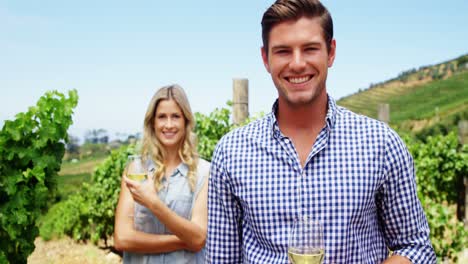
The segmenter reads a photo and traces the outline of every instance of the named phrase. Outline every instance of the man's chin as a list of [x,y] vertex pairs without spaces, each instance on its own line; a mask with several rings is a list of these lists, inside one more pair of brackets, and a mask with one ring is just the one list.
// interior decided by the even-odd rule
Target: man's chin
[[307,106],[313,104],[314,101],[313,98],[308,97],[306,98],[300,97],[302,98],[288,98],[290,99],[286,100],[287,104],[293,107],[302,107]]

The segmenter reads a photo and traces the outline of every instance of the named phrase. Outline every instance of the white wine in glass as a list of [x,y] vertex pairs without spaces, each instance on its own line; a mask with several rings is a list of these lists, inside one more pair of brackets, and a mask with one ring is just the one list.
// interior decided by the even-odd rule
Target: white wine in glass
[[325,253],[323,238],[323,231],[320,223],[308,217],[303,217],[295,220],[292,231],[289,238],[288,245],[288,257],[291,264],[322,264],[324,259]]
[[147,177],[147,172],[140,155],[132,155],[128,157],[128,165],[126,173],[126,177],[132,180],[139,181],[144,181]]

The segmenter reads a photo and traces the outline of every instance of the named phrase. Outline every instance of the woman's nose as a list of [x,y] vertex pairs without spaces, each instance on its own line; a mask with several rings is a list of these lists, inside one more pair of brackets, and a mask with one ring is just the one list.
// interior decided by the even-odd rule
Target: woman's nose
[[173,120],[172,122],[171,118],[167,118],[166,123],[165,121],[165,126],[169,128],[173,126]]

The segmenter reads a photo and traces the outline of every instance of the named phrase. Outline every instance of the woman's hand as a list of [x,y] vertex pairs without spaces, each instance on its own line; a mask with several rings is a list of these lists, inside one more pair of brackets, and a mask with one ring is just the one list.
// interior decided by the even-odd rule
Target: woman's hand
[[158,204],[159,200],[156,194],[155,188],[152,180],[148,180],[143,182],[134,181],[124,176],[125,183],[130,192],[132,196],[134,201],[148,208],[152,205]]
[[[155,254],[172,252],[178,250],[186,250],[189,248],[186,242],[183,241],[175,235],[146,233],[135,229],[134,218],[129,216],[134,214],[134,199],[140,199],[139,202],[145,201],[149,199],[156,199],[156,203],[160,205],[162,202],[158,199],[156,194],[153,191],[155,187],[151,188],[153,181],[151,180],[144,184],[126,179],[130,182],[127,185],[125,174],[125,172],[121,182],[121,189],[115,215],[114,236],[114,245],[118,250],[122,251]],[[128,186],[130,186],[134,191],[133,198]],[[145,198],[141,198],[142,192]]]

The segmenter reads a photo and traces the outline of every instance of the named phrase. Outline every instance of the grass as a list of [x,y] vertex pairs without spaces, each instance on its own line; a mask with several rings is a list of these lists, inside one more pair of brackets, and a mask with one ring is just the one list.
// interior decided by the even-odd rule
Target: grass
[[397,85],[389,84],[375,87],[353,95],[340,99],[338,104],[348,108],[353,111],[370,117],[377,118],[377,108],[380,103],[388,103],[390,106],[390,118],[392,124],[398,125],[407,120],[418,120],[429,119],[437,115],[441,117],[455,114],[457,112],[462,112],[467,111],[468,107],[466,100],[468,97],[468,71],[463,71],[455,74],[443,80],[432,81],[423,83],[418,83],[405,86],[401,84]]
[[79,191],[81,187],[83,182],[91,182],[92,175],[96,166],[102,163],[108,156],[100,156],[98,157],[93,157],[81,160],[77,162],[63,162],[61,169],[57,178],[58,195],[61,200],[66,199],[70,195]]
[[388,102],[390,105],[392,122],[397,124],[407,119],[419,120],[429,118],[437,114],[441,114],[455,108],[468,108],[466,100],[468,97],[468,72],[463,72],[447,79],[429,83],[417,88],[413,92],[400,95],[400,96],[391,98]]
[[103,155],[105,156],[100,156],[87,158],[79,161],[77,162],[70,162],[72,161],[63,162],[62,165],[61,169],[59,172],[59,176],[73,175],[87,173],[92,174],[96,166],[103,162],[107,157],[107,155]]
[[82,183],[87,182],[91,182],[91,174],[89,173],[82,173],[80,174],[74,174],[58,176],[57,184],[58,188],[58,196],[61,200],[65,200],[68,196],[73,194],[77,192],[81,189]]

